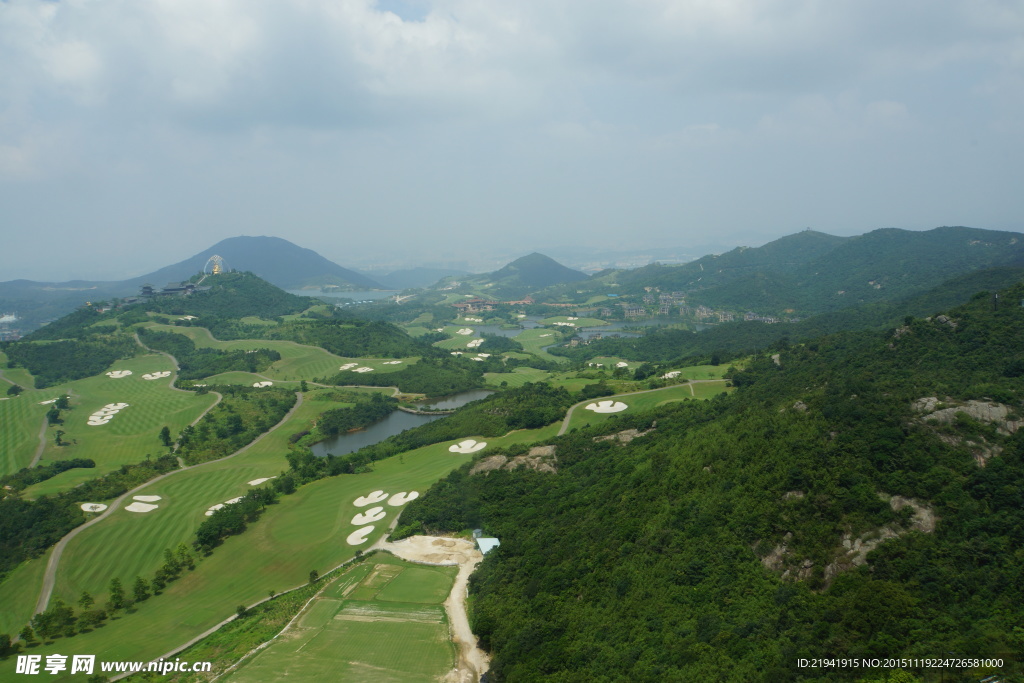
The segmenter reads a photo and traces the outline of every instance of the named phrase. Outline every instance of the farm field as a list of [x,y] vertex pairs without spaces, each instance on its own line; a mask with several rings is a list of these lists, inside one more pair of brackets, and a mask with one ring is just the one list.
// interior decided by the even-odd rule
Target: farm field
[[231,683],[326,680],[380,682],[437,681],[455,665],[455,654],[442,604],[451,589],[457,568],[416,565],[382,553],[378,553],[343,573],[311,601],[288,630],[258,654],[224,679]]
[[[96,463],[96,468],[70,470],[26,490],[25,495],[30,497],[62,490],[111,471],[124,464],[141,462],[148,454],[157,455],[165,450],[157,437],[160,429],[166,425],[174,435],[197,418],[217,400],[214,394],[202,395],[172,388],[170,384],[173,376],[151,380],[142,379],[144,374],[162,371],[174,371],[170,360],[161,355],[148,354],[130,359],[115,362],[110,369],[132,371],[131,375],[114,379],[103,374],[25,395],[21,399],[53,398],[67,392],[71,397],[71,410],[62,412],[63,424],[46,428],[46,445],[39,463],[72,458],[92,458]],[[88,425],[89,416],[109,403],[125,403],[129,404],[105,424]],[[64,430],[63,440],[71,445],[56,446],[54,436],[57,428]]]

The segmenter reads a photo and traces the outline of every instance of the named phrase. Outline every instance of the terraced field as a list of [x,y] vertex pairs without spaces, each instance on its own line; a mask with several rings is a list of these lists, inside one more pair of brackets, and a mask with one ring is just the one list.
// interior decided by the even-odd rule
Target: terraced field
[[324,589],[307,607],[289,629],[253,658],[245,662],[224,680],[233,683],[326,680],[380,682],[400,682],[437,681],[454,666],[455,656],[442,603],[452,589],[456,567],[423,567],[383,554],[378,554],[346,572]]

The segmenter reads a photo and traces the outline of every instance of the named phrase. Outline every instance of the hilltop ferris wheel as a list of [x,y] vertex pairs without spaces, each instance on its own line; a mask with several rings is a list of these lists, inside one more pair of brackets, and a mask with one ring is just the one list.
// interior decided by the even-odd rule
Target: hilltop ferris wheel
[[203,269],[204,274],[211,275],[217,275],[226,271],[224,264],[224,259],[218,255],[212,255],[207,261]]

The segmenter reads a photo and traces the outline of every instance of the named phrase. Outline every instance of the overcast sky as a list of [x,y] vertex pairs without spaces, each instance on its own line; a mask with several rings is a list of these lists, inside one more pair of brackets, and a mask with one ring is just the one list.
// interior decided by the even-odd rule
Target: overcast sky
[[888,226],[919,230],[950,224],[1021,231],[1024,223],[1024,4],[1017,0],[164,0],[0,1],[0,279],[121,278],[183,259],[228,236],[279,235],[345,265],[392,259],[423,263],[500,250],[525,252],[574,243],[621,249],[713,243],[755,244],[808,227],[845,236]]

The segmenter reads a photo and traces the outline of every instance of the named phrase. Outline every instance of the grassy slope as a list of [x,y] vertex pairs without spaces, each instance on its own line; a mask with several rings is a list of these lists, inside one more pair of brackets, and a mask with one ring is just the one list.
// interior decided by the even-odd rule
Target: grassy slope
[[54,397],[48,392],[25,391],[21,396],[7,400],[0,400],[0,425],[4,425],[0,432],[0,474],[9,474],[29,465],[38,446],[38,434],[49,406],[41,406],[38,401]]
[[[602,397],[588,401],[574,410],[570,421],[569,430],[596,424],[615,419],[615,415],[622,415],[647,410],[665,402],[693,399],[706,399],[724,391],[734,391],[725,387],[725,381],[709,384],[682,384],[672,387],[640,394],[630,394]],[[628,409],[619,413],[601,414],[587,410],[583,407],[589,403],[604,400],[620,401],[627,404]]]
[[[64,424],[59,426],[65,433],[63,439],[69,443],[77,439],[77,444],[59,447],[55,446],[54,435],[57,427],[47,428],[47,442],[40,463],[72,458],[92,458],[98,466],[94,469],[73,469],[27,489],[26,495],[32,497],[65,489],[115,469],[123,464],[134,463],[144,460],[147,454],[156,455],[164,451],[157,434],[164,425],[175,435],[217,400],[213,394],[201,395],[170,388],[171,378],[144,381],[143,374],[158,371],[174,370],[166,356],[150,354],[115,363],[112,369],[133,371],[131,376],[115,379],[102,375],[72,382],[38,394],[59,394],[66,390],[72,397],[72,410],[63,412]],[[131,404],[102,426],[87,425],[88,417],[107,403],[124,402]]]
[[[359,362],[361,366],[373,367],[375,372],[393,372],[417,361],[418,357],[405,358],[400,365],[384,365],[389,359],[365,359],[340,357],[320,348],[289,341],[273,340],[251,340],[219,341],[214,339],[206,328],[196,327],[181,327],[162,325],[148,325],[151,329],[182,334],[193,340],[199,348],[211,348],[227,351],[265,348],[275,350],[281,354],[281,359],[261,374],[273,380],[311,380],[315,377],[322,377],[335,374],[341,365],[352,362]],[[217,376],[218,380],[233,384],[244,383],[241,375],[252,376],[247,373],[224,373]],[[263,378],[253,378],[248,384]],[[226,374],[231,379],[221,380]]]

